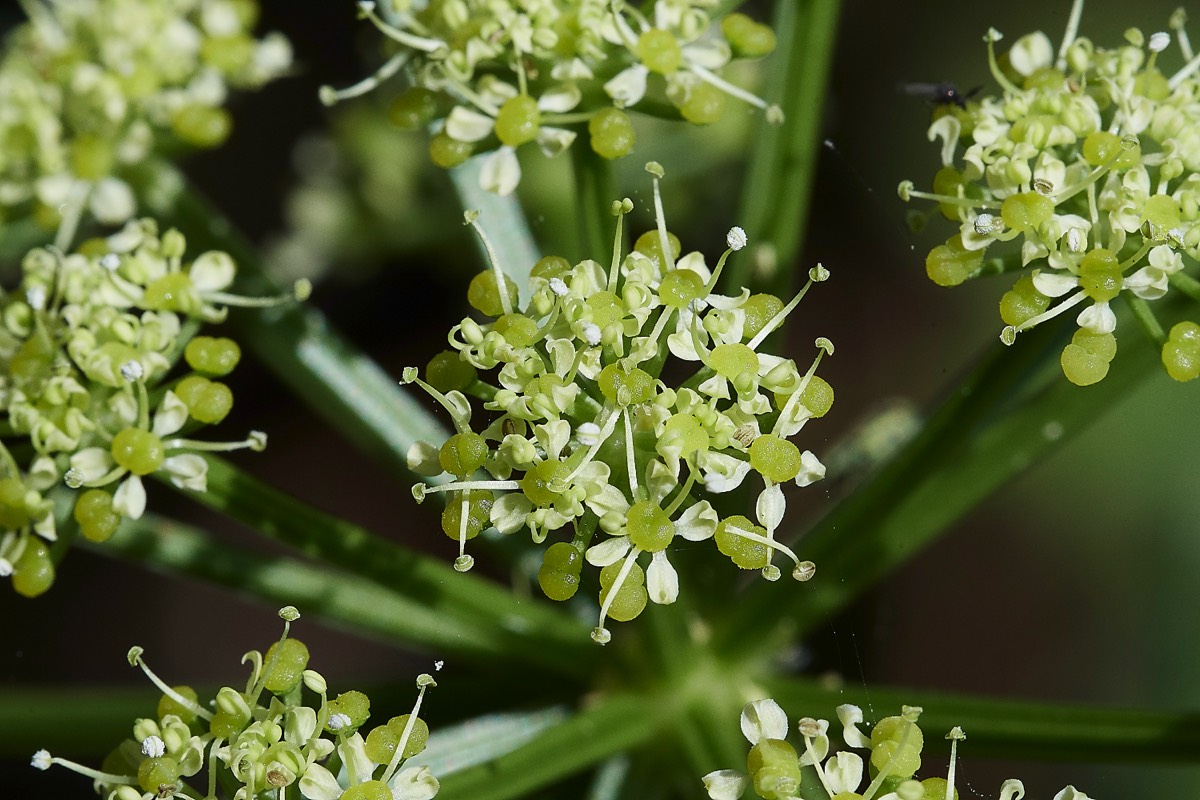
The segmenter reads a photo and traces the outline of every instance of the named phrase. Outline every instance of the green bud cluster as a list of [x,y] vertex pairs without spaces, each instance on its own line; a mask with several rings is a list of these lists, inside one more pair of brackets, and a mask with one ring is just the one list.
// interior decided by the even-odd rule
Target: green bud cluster
[[31,19],[10,33],[0,60],[0,107],[7,110],[0,120],[0,218],[31,217],[53,231],[63,218],[88,210],[105,224],[123,224],[136,214],[135,195],[126,181],[126,171],[157,150],[178,149],[181,144],[208,149],[222,143],[229,133],[232,121],[223,106],[229,88],[256,88],[286,72],[292,61],[288,40],[276,32],[257,40],[252,32],[259,14],[256,0],[77,0],[67,3],[28,0],[23,3]]
[[[284,635],[265,652],[251,651],[242,658],[252,666],[245,688],[221,687],[210,702],[202,702],[190,686],[168,686],[151,671],[142,658],[142,648],[133,648],[128,656],[164,693],[153,716],[136,720],[130,737],[114,748],[97,771],[39,750],[32,763],[43,770],[56,763],[92,778],[100,795],[121,800],[156,800],[165,797],[241,798],[287,796],[316,800],[375,799],[430,800],[438,793],[439,783],[426,766],[402,768],[406,760],[424,751],[429,737],[428,725],[418,715],[426,689],[437,684],[428,673],[417,677],[418,697],[411,712],[369,727],[370,700],[357,690],[329,699],[325,677],[310,668],[308,647],[288,635],[289,624],[285,624]],[[290,623],[300,616],[290,607],[280,611]]]
[[[473,566],[464,544],[491,526],[505,534],[528,529],[535,544],[566,528],[568,537],[547,547],[537,579],[548,598],[565,601],[577,593],[585,562],[599,569],[601,618],[593,637],[606,642],[605,618],[625,620],[638,616],[649,602],[672,603],[678,595],[678,576],[667,555],[682,541],[710,540],[741,569],[758,569],[771,581],[781,576],[772,559],[778,552],[795,562],[794,578],[808,580],[814,569],[775,538],[786,507],[781,484],[808,485],[824,476],[824,467],[811,451],[802,451],[790,440],[810,419],[826,415],[833,402],[832,388],[814,373],[822,355],[833,350],[828,340],[818,339],[818,357],[807,370],[765,348],[764,339],[781,324],[813,282],[828,277],[823,267],[813,269],[809,285],[789,303],[768,295],[720,295],[714,289],[728,257],[746,245],[745,233],[734,227],[727,237],[728,248],[711,271],[700,252],[683,253],[678,239],[666,230],[657,178],[654,183],[657,229],[640,236],[631,252],[621,255],[622,219],[634,207],[629,200],[614,204],[618,238],[608,267],[589,259],[573,264],[558,256],[544,257],[531,270],[531,296],[522,305],[515,284],[496,265],[470,282],[467,301],[489,322],[467,317],[449,333],[451,348],[430,360],[422,381],[416,368],[405,370],[404,383],[417,382],[450,413],[457,431],[440,445],[420,444],[410,452],[410,465],[422,474],[447,476],[443,482],[413,487],[418,500],[435,491],[449,495],[441,526],[459,544],[458,570]],[[737,488],[751,472],[763,480],[754,522],[740,515],[721,520],[707,497]],[[470,396],[481,402],[488,421],[475,428]],[[664,370],[687,374],[691,377],[668,384]]]
[[321,98],[329,104],[360,95],[401,70],[410,86],[394,99],[388,116],[400,129],[432,128],[429,152],[432,162],[444,168],[454,167],[475,153],[491,153],[479,179],[485,189],[506,195],[515,189],[521,177],[515,149],[534,142],[547,157],[562,153],[584,132],[593,151],[606,159],[620,159],[633,151],[636,135],[628,110],[674,109],[668,115],[705,126],[722,118],[730,97],[764,109],[773,122],[783,119],[779,108],[732,84],[718,74],[732,60],[758,59],[773,51],[776,37],[770,28],[738,12],[714,18],[712,0],[658,0],[643,7],[604,0],[436,0],[421,3],[402,0],[387,3],[359,2],[360,11],[399,47],[396,54],[371,77],[341,92],[325,86]]
[[[73,505],[73,518],[84,538],[99,543],[114,535],[123,518],[139,519],[147,505],[142,477],[158,473],[183,489],[205,491],[207,463],[196,451],[263,447],[266,438],[257,432],[242,442],[206,444],[175,435],[221,421],[232,407],[233,393],[223,380],[240,361],[240,347],[229,338],[193,335],[201,322],[223,320],[229,304],[263,302],[226,293],[237,269],[230,256],[212,250],[185,262],[186,243],[177,230],[160,233],[152,220],[139,220],[106,239],[90,239],[69,255],[50,247],[31,250],[23,260],[20,286],[0,297],[0,411],[5,433],[0,445],[0,575],[11,575],[14,588],[25,597],[41,594],[54,582],[54,565],[46,546],[57,539],[50,491],[54,489]],[[184,365],[174,365],[181,352]]]
[[1000,90],[996,95],[937,106],[928,136],[942,144],[942,163],[929,192],[916,191],[907,180],[900,186],[900,197],[932,200],[943,217],[959,226],[956,234],[930,252],[925,262],[930,279],[949,287],[989,271],[995,263],[1020,265],[1021,274],[1001,300],[1002,342],[1011,345],[1018,333],[1071,310],[1080,329],[1062,353],[1062,370],[1070,382],[1083,386],[1103,380],[1116,353],[1116,302],[1132,306],[1146,333],[1162,348],[1163,366],[1176,381],[1194,379],[1189,348],[1180,336],[1168,337],[1150,304],[1172,293],[1200,302],[1200,104],[1200,64],[1183,29],[1185,16],[1178,12],[1171,20],[1181,59],[1174,75],[1163,71],[1163,61],[1173,60],[1172,34],[1126,30],[1124,45],[1106,49],[1077,34],[1078,13],[1058,48],[1041,31],[1019,38],[1005,54],[995,52],[1002,35],[992,29],[985,38],[991,70]]
[[[901,714],[880,719],[866,733],[858,728],[865,721],[860,707],[849,704],[837,706],[836,713],[843,727],[842,739],[847,749],[835,751],[828,732],[830,723],[825,719],[802,718],[796,726],[801,741],[795,746],[786,740],[790,732],[786,714],[773,699],[749,702],[742,710],[740,728],[751,744],[745,773],[729,769],[711,772],[701,779],[712,800],[728,800],[741,797],[748,787],[762,800],[797,800],[804,775],[811,775],[831,800],[958,800],[959,794],[955,786],[957,745],[967,736],[956,726],[945,736],[951,743],[951,757],[947,777],[917,778],[921,766],[924,735],[917,721],[923,709],[904,705]],[[998,794],[999,800],[1019,800],[1024,794],[1024,786],[1016,779],[1005,780]],[[1087,796],[1068,785],[1053,800],[1087,800]],[[855,750],[867,751],[861,756]]]

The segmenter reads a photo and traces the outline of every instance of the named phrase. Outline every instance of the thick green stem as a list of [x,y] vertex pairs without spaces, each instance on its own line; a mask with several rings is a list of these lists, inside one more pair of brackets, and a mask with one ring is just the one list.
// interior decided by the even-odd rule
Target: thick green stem
[[822,113],[834,48],[840,0],[782,0],[777,3],[774,25],[779,41],[765,94],[768,101],[777,99],[786,117],[781,125],[773,125],[763,119],[748,171],[737,221],[748,232],[751,244],[750,257],[732,260],[723,280],[734,292],[744,285],[781,295],[787,293],[793,281],[792,264],[797,257],[805,234],[811,192],[819,156]]
[[[433,624],[442,619],[448,627],[461,626],[480,629],[503,653],[571,675],[587,675],[593,651],[587,627],[570,619],[564,612],[532,599],[523,599],[497,585],[473,575],[457,573],[449,566],[379,537],[358,526],[326,514],[265,485],[220,459],[209,457],[208,490],[194,498],[319,561],[366,578],[403,596],[430,617]],[[416,640],[416,644],[433,645],[433,641]],[[356,586],[365,586],[360,581],[348,580]]]
[[959,754],[1060,761],[1197,763],[1200,759],[1200,712],[1170,712],[1055,705],[880,687],[864,689],[822,687],[819,682],[803,679],[776,679],[765,682],[767,691],[791,717],[808,716],[833,720],[835,707],[846,702],[873,710],[880,717],[899,713],[903,704],[922,706],[920,721],[928,746],[948,751],[941,735],[959,725],[968,737]]
[[607,264],[612,245],[611,221],[613,217],[610,211],[612,201],[620,199],[615,194],[610,163],[591,149],[586,143],[578,143],[570,149],[575,180],[579,245],[579,257],[595,259],[602,264]]
[[[448,653],[507,662],[518,660],[573,675],[587,670],[587,660],[560,644],[539,640],[536,628],[515,634],[512,627],[536,624],[520,617],[505,621],[467,612],[458,601],[462,586],[445,591],[457,574],[438,576],[439,567],[413,555],[405,570],[398,569],[390,588],[326,567],[315,566],[294,559],[251,552],[213,539],[195,529],[166,519],[148,516],[137,522],[126,521],[117,535],[102,545],[84,545],[100,554],[132,560],[169,575],[181,575],[231,588],[260,602],[294,606],[325,620],[406,647],[416,647],[440,655]],[[510,607],[516,603],[509,595],[486,585],[480,592],[484,597],[500,595]],[[590,645],[584,630],[582,641]]]

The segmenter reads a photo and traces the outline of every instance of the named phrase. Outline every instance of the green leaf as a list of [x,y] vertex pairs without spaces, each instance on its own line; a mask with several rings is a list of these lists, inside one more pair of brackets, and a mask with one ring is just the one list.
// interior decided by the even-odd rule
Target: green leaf
[[519,748],[494,760],[451,775],[441,782],[440,800],[507,800],[550,785],[577,772],[644,743],[656,733],[666,717],[658,713],[651,698],[639,695],[613,695],[600,700],[594,705],[547,729]]
[[786,117],[781,125],[773,125],[762,119],[744,185],[738,222],[749,234],[751,249],[743,257],[731,260],[724,277],[725,285],[736,290],[753,284],[761,290],[785,295],[793,279],[792,267],[804,238],[811,194],[819,154],[822,113],[834,48],[840,5],[840,0],[779,0],[773,24],[778,40],[765,93],[768,102],[777,99]]
[[[209,456],[208,491],[189,496],[318,561],[366,578],[416,604],[432,626],[442,619],[450,627],[471,628],[473,643],[465,643],[470,650],[490,649],[571,675],[586,674],[593,646],[587,626],[572,619],[563,610],[529,598],[520,598],[507,589],[475,575],[456,572],[446,564],[374,535],[362,527],[319,511],[286,494],[269,487],[225,461]],[[456,636],[423,629],[414,643],[426,646],[452,647]]]
[[437,729],[431,732],[426,750],[405,761],[405,768],[425,765],[439,779],[497,758],[512,752],[548,729],[563,722],[569,715],[563,707],[552,707],[535,711],[499,713],[480,716],[454,726]]
[[1193,712],[1170,712],[1048,704],[883,687],[827,689],[815,681],[800,679],[767,679],[765,689],[791,717],[809,716],[833,720],[836,705],[854,703],[879,717],[896,714],[903,704],[921,706],[924,710],[919,720],[929,746],[949,750],[941,736],[955,726],[961,726],[968,737],[959,747],[960,754],[1062,761],[1200,763],[1200,714]]

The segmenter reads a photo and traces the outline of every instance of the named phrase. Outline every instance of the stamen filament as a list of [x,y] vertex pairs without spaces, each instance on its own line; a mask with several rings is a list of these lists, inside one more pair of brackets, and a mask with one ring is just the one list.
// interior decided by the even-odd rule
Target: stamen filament
[[621,414],[624,426],[625,438],[626,465],[628,476],[631,497],[642,499],[637,477],[637,469],[630,416],[628,409],[624,409]]
[[662,202],[660,187],[660,175],[652,173],[652,182],[656,224],[663,261],[663,274],[676,268],[670,245],[665,222],[665,215]]
[[592,639],[601,644],[608,642],[608,632],[604,625],[607,614],[616,596],[623,585],[642,550],[633,546],[616,578],[609,589],[600,610],[598,626],[592,632]]
[[986,37],[989,68],[993,77],[1006,93],[1020,94],[1022,90],[1020,89],[1011,82],[1000,68],[995,53],[995,42],[999,37],[999,33],[992,28]]
[[440,50],[448,49],[447,43],[439,39],[428,37],[420,37],[392,26],[374,13],[374,9],[360,2],[359,7],[367,18],[374,24],[376,28],[390,38],[410,48],[432,54],[436,54]]
[[430,685],[435,685],[429,676],[422,676],[428,681],[427,683],[418,678],[418,695],[396,748],[386,770],[380,778],[383,783],[388,783],[403,759],[403,754],[416,723],[426,689]]
[[688,460],[684,459],[683,463],[687,465],[688,473],[687,479],[682,487],[668,507],[664,509],[664,514],[669,518],[673,516],[683,502],[689,495],[696,481],[696,472]]
[[743,89],[728,82],[706,68],[698,64],[693,63],[688,65],[688,69],[704,81],[724,92],[751,105],[764,110],[771,106],[763,99]]
[[205,720],[210,722],[213,718],[213,714],[195,702],[177,692],[158,677],[151,669],[139,653],[136,657],[135,663],[152,683],[161,691],[179,705]]
[[468,212],[466,218],[469,224],[474,228],[482,243],[494,274],[498,293],[503,310],[505,314],[513,314],[513,306],[507,290],[509,280],[499,266],[497,254],[489,238],[478,221],[479,212]]
[[1086,291],[1081,290],[1062,303],[1014,327],[1015,332],[1027,330],[1045,321],[1053,318],[1061,314],[1078,304],[1087,298]]
[[219,291],[207,292],[202,295],[205,300],[222,305],[246,308],[268,308],[304,300],[311,294],[311,283],[305,279],[295,281],[292,291],[274,296],[266,297],[248,297]]
[[52,756],[48,759],[50,763],[65,767],[75,772],[98,781],[109,784],[128,785],[136,785],[137,779],[132,776],[118,775],[100,771],[61,757]]
[[797,568],[800,567],[801,562],[793,551],[785,545],[771,538],[760,535],[752,531],[744,530],[733,525],[727,527],[728,532],[735,534],[750,541],[765,545],[771,550],[781,552],[793,561]]
[[563,481],[565,484],[569,484],[583,468],[593,460],[603,444],[611,435],[621,414],[616,409],[610,409],[599,434],[596,443],[589,448],[581,461]]
[[1076,38],[1085,0],[1074,0],[1062,41],[1056,59],[1055,68],[1060,71],[1064,70],[1067,64],[1067,51]]
[[767,322],[755,336],[747,342],[747,346],[753,350],[781,325],[788,315],[798,304],[815,282],[811,277],[805,285],[789,303]]
[[359,97],[370,92],[399,72],[411,57],[411,53],[407,51],[401,51],[388,60],[372,74],[352,85],[340,90],[327,85],[321,86],[318,92],[319,99],[325,107],[332,106],[339,102]]

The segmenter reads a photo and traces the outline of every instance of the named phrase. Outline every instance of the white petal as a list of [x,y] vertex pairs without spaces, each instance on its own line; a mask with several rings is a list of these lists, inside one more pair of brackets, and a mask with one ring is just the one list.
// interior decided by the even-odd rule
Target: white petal
[[607,484],[598,493],[590,497],[585,501],[590,510],[600,518],[608,513],[616,513],[623,517],[627,514],[630,504],[624,494],[615,486]]
[[439,475],[444,471],[439,461],[439,449],[426,442],[415,442],[408,450],[406,456],[406,462],[409,469],[417,474],[425,476],[432,476]]
[[553,88],[543,93],[537,100],[537,106],[539,110],[555,113],[566,113],[578,105],[582,96],[580,89],[574,83],[568,83]]
[[704,484],[708,491],[715,493],[721,493],[731,491],[740,485],[750,470],[750,463],[724,454],[709,451],[701,456],[698,460],[703,473]]
[[179,431],[187,421],[189,414],[188,408],[174,392],[169,390],[165,394],[153,419],[152,431],[156,436],[163,437]]
[[1153,266],[1148,266],[1140,269],[1123,280],[1122,288],[1145,300],[1152,300],[1159,299],[1167,293],[1168,287],[1168,275],[1162,270]]
[[110,450],[103,448],[94,447],[81,450],[70,457],[70,466],[80,474],[84,483],[94,482],[106,474],[113,465]]
[[1116,326],[1116,318],[1108,303],[1096,303],[1083,310],[1078,316],[1076,321],[1079,326],[1094,333],[1101,334],[1112,333]]
[[338,800],[344,791],[335,778],[327,769],[319,764],[309,764],[298,783],[301,794],[308,800]]
[[127,183],[118,179],[109,177],[101,180],[94,186],[89,202],[89,208],[96,220],[107,225],[123,224],[136,213],[136,203],[133,192]]
[[1025,795],[1025,790],[1022,782],[1015,779],[1009,779],[1004,781],[1001,788],[999,800],[1021,800]]
[[481,188],[501,196],[506,196],[512,193],[520,182],[521,174],[520,166],[515,154],[515,149],[504,145],[485,157],[481,167],[479,181]]
[[837,753],[824,766],[827,781],[830,788],[835,794],[844,792],[848,793],[856,791],[862,781],[863,773],[863,760],[858,754],[843,751]]
[[122,516],[135,520],[140,518],[144,513],[146,504],[146,494],[141,479],[135,475],[131,475],[123,481],[114,493],[112,504],[113,510]]
[[712,537],[719,522],[719,517],[708,501],[704,500],[694,504],[685,511],[675,523],[676,527],[676,534],[690,541],[701,541]]
[[689,361],[696,361],[700,360],[694,345],[691,335],[686,332],[669,334],[667,342],[670,352],[676,357],[682,360]]
[[630,545],[628,536],[618,536],[607,540],[591,547],[585,553],[585,558],[592,566],[605,567],[617,562],[628,552]]
[[703,40],[684,46],[682,51],[686,61],[713,70],[719,69],[729,62],[731,55],[729,45],[722,39],[715,38]]
[[642,99],[646,90],[646,83],[649,70],[641,64],[636,64],[619,73],[603,85],[605,90],[617,106],[624,107],[634,105]]
[[218,251],[208,251],[200,255],[193,263],[188,273],[194,287],[201,293],[225,290],[232,282],[236,272],[236,265],[231,256],[226,253]]
[[759,523],[771,531],[776,530],[779,526],[786,510],[786,502],[780,486],[776,484],[767,487],[759,494],[756,504],[756,515]]
[[491,134],[494,126],[494,120],[488,116],[462,106],[456,106],[446,118],[445,131],[451,138],[461,142],[475,142],[481,140]]
[[702,780],[709,797],[713,800],[738,800],[744,793],[749,783],[747,776],[732,770],[718,770],[703,776]]
[[788,732],[788,722],[785,712],[772,698],[749,702],[743,709],[740,716],[740,726],[744,735],[753,746],[762,739],[784,739]]
[[163,469],[169,473],[171,482],[177,487],[198,492],[203,492],[207,490],[207,461],[199,455],[192,453],[185,453],[167,458],[163,464]]
[[1044,296],[1055,298],[1062,296],[1073,290],[1078,284],[1078,278],[1070,274],[1064,274],[1035,270],[1033,274],[1032,279],[1035,289]]
[[864,721],[863,713],[860,707],[852,704],[843,704],[836,707],[836,713],[843,726],[843,739],[848,746],[854,748],[869,748],[871,744],[870,738],[859,731],[857,725]]
[[532,504],[523,493],[514,492],[506,494],[496,501],[490,513],[490,522],[501,534],[511,534],[526,526],[526,517],[532,509]]
[[802,487],[810,485],[824,478],[826,474],[826,468],[811,451],[805,450],[801,455],[801,468],[795,479],[796,485]]
[[439,782],[425,765],[401,770],[391,781],[393,800],[430,800],[435,797],[440,787]]
[[370,775],[376,765],[372,762],[365,752],[365,742],[361,733],[357,732],[342,741],[338,747],[343,763],[343,770],[350,769],[355,774],[361,776]]
[[542,153],[549,159],[559,155],[570,147],[576,139],[576,132],[560,128],[543,126],[539,128],[537,136],[537,143]]
[[667,558],[665,551],[659,551],[654,553],[650,564],[645,573],[646,583],[650,601],[660,604],[672,604],[678,599],[679,585],[678,574]]

